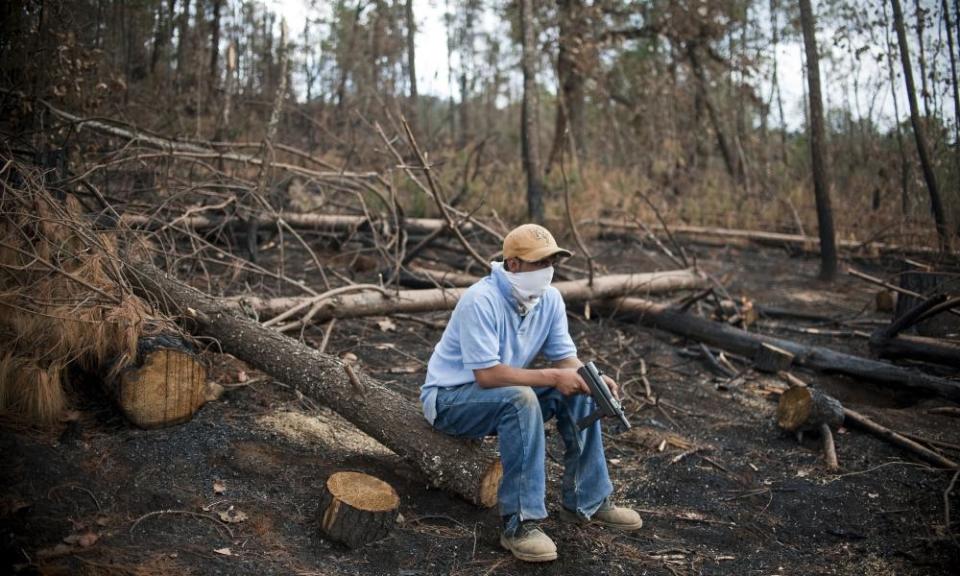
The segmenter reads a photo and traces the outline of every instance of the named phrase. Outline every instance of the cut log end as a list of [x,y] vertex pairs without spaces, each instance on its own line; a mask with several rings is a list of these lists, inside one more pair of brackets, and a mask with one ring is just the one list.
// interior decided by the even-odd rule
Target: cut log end
[[187,422],[206,401],[206,368],[194,354],[180,349],[158,348],[148,353],[140,366],[131,368],[121,373],[114,386],[115,397],[122,411],[129,420],[139,427],[152,428]]
[[842,423],[844,416],[843,408],[839,401],[815,389],[807,387],[793,387],[782,394],[779,401],[777,413],[778,425],[786,431],[799,431],[817,429],[823,424],[836,427]]
[[354,549],[387,536],[396,524],[399,497],[394,489],[387,483],[366,474],[355,472],[339,472],[330,476],[325,484],[320,503],[320,529],[323,535],[332,540]]
[[795,356],[790,352],[766,343],[762,343],[754,355],[754,367],[759,371],[773,374],[782,371],[788,371],[793,361]]
[[491,508],[497,504],[498,496],[498,490],[503,474],[503,469],[500,459],[494,461],[480,480],[480,484],[478,492],[479,505],[485,508]]

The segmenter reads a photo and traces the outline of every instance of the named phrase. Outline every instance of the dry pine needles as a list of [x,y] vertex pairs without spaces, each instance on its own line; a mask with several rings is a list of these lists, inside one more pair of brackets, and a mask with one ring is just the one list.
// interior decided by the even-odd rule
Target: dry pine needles
[[32,423],[42,425],[54,423],[69,403],[68,368],[73,365],[109,381],[137,360],[137,346],[141,337],[163,331],[176,332],[175,324],[156,315],[148,303],[130,293],[122,274],[115,231],[95,231],[77,198],[63,193],[60,200],[44,186],[43,175],[37,170],[0,156],[0,317],[0,412],[21,416]]

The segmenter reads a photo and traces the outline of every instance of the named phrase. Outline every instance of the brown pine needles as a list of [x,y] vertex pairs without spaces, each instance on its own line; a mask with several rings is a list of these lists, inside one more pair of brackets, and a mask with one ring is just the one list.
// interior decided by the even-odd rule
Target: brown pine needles
[[137,360],[137,345],[141,336],[176,330],[173,323],[155,315],[148,303],[130,293],[123,277],[115,231],[95,231],[81,204],[70,194],[59,201],[44,185],[39,171],[4,158],[0,174],[0,357],[0,411],[18,415],[37,425],[53,424],[68,405],[67,367],[73,365],[109,381]]

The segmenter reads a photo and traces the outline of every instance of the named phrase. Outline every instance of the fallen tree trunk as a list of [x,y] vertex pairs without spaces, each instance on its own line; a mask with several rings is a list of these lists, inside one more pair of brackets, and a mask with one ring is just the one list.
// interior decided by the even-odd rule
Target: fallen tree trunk
[[[390,293],[388,297],[381,293],[349,294],[327,299],[313,318],[317,322],[333,318],[342,318],[448,310],[453,309],[466,288],[451,289],[407,290]],[[631,294],[656,294],[703,287],[705,280],[691,269],[639,274],[626,274],[596,277],[591,288],[585,280],[557,282],[553,284],[562,294],[567,304],[606,299]],[[245,296],[223,300],[239,305],[242,300],[244,306],[253,309],[263,318],[277,315],[315,299],[311,297],[292,297],[267,299]]]
[[[360,215],[342,214],[318,214],[288,212],[276,214],[259,213],[253,218],[258,226],[276,226],[281,219],[291,227],[299,229],[329,231],[347,231],[357,229],[369,223],[368,218]],[[198,230],[212,229],[226,225],[228,221],[221,217],[211,217],[200,215],[191,215],[172,219],[170,223]],[[443,220],[427,218],[405,218],[404,223],[407,233],[428,234],[441,231],[447,227]],[[122,214],[121,221],[128,226],[142,228],[159,228],[169,224],[155,217],[139,214]],[[461,229],[468,231],[473,228],[471,223],[463,223]]]
[[294,386],[307,396],[333,409],[361,430],[416,466],[434,484],[480,506],[493,507],[502,470],[497,454],[490,446],[459,440],[434,431],[427,423],[417,405],[356,369],[348,367],[339,359],[319,352],[235,312],[226,304],[184,284],[149,264],[128,265],[132,286],[141,294],[154,300],[171,315],[192,319],[198,332],[217,340],[223,352],[229,353],[285,383]]
[[871,339],[870,348],[878,357],[894,359],[900,358],[935,363],[960,369],[960,343],[948,340],[901,334],[893,338],[885,339]]
[[[692,240],[713,240],[728,245],[744,246],[752,244],[775,246],[787,246],[804,252],[819,253],[819,239],[815,237],[793,234],[749,230],[731,229],[686,225],[671,225],[668,231],[675,236],[682,236]],[[878,242],[837,239],[837,248],[874,254],[939,254],[938,249],[920,246],[904,246]],[[634,230],[640,230],[640,226],[634,223],[607,219],[587,221],[602,228],[616,228]],[[657,229],[656,225],[650,228]]]
[[931,393],[960,402],[960,382],[930,375],[921,371],[839,352],[821,346],[810,346],[779,338],[746,332],[724,323],[713,322],[684,313],[675,311],[664,305],[638,298],[621,298],[608,303],[609,307],[645,325],[661,329],[724,349],[728,351],[752,358],[763,343],[769,344],[794,354],[794,364],[816,370],[843,374],[859,379]]

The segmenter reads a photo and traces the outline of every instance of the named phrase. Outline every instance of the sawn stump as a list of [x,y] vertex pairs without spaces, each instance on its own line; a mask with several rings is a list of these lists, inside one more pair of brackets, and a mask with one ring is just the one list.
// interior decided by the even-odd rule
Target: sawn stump
[[399,498],[395,490],[388,484],[372,476],[357,472],[336,472],[329,477],[320,498],[319,516],[322,535],[330,539],[354,548],[386,537],[396,524],[398,512]]

